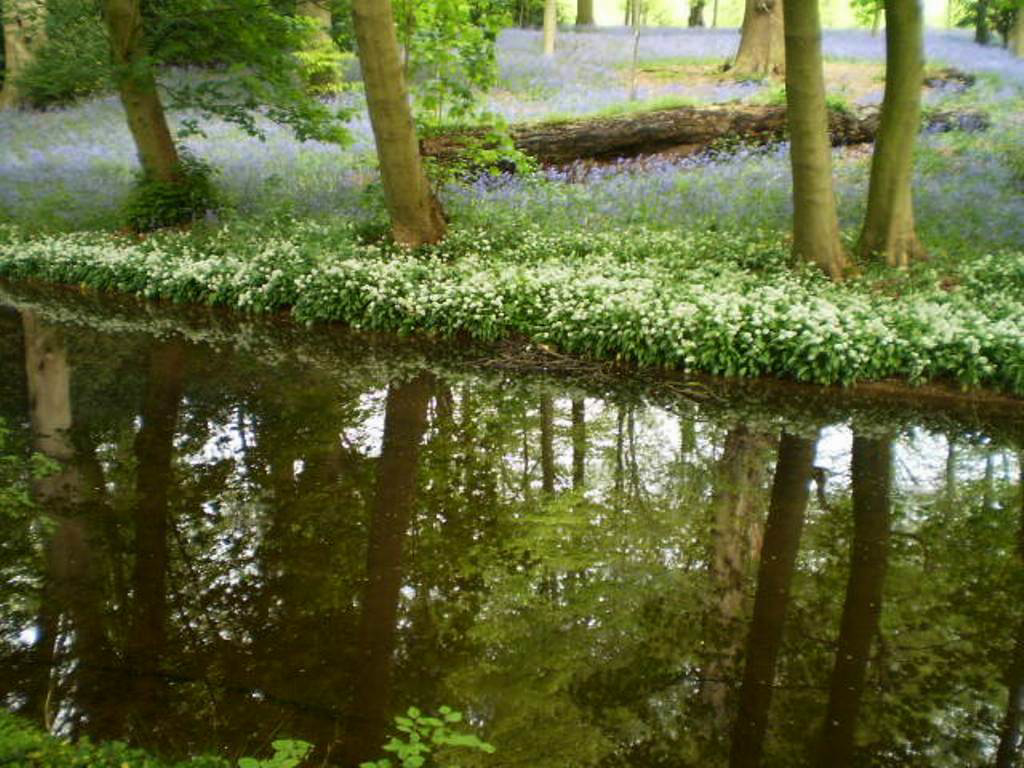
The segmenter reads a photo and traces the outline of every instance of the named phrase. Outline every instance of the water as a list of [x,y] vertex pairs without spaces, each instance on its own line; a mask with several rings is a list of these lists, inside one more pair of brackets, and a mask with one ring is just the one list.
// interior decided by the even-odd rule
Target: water
[[875,401],[802,389],[704,386],[617,378],[597,369],[575,378],[504,369],[498,352],[299,328],[278,321],[248,322],[201,310],[178,311],[4,286],[0,304],[0,418],[9,430],[4,451],[22,465],[31,448],[52,458],[48,476],[29,483],[37,510],[9,501],[0,516],[0,694],[6,706],[69,737],[122,738],[171,758],[191,753],[264,754],[271,740],[286,736],[316,743],[317,759],[344,766],[381,756],[392,715],[408,707],[455,707],[498,752],[463,757],[460,764],[489,766],[1008,765],[1019,748],[1019,712],[1007,703],[1024,694],[1024,538],[1020,451],[1024,422],[1016,405]]

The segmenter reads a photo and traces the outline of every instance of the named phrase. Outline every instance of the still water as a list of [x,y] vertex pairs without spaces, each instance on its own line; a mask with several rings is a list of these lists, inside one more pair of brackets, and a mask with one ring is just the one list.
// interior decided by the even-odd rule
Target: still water
[[1024,671],[1024,519],[1020,456],[1024,419],[1016,407],[946,409],[753,387],[724,391],[676,383],[650,387],[607,375],[566,378],[469,362],[473,351],[132,304],[4,287],[0,296],[0,418],[6,483],[26,477],[31,460],[46,465],[24,484],[32,503],[0,494],[0,699],[6,706],[67,737],[120,738],[170,757],[192,753],[263,754],[273,738],[297,737],[317,744],[317,760],[347,767],[380,756],[394,714],[410,706],[457,708],[497,752],[462,757],[461,765],[569,768],[579,766],[1015,765],[1019,760]]

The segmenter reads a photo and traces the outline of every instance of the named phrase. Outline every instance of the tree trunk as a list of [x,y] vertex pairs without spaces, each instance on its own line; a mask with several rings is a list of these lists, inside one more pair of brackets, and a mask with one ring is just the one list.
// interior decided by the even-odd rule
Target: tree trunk
[[719,5],[719,0],[713,0],[712,19],[711,28],[717,28],[718,21]]
[[757,589],[746,649],[746,658],[737,715],[733,726],[729,768],[755,768],[760,766],[777,659],[781,644],[791,582],[809,496],[809,487],[812,477],[815,441],[784,434],[779,444],[778,457],[757,578]]
[[765,453],[769,443],[765,436],[753,433],[742,424],[727,433],[721,458],[716,462],[711,507],[712,519],[710,564],[711,604],[707,621],[710,637],[721,639],[711,647],[713,655],[709,660],[704,676],[703,694],[712,713],[716,732],[726,727],[728,719],[727,706],[728,680],[732,679],[742,637],[739,625],[743,614],[746,579],[754,553],[760,549],[764,507]]
[[1018,7],[1015,12],[1013,22],[1010,28],[1008,40],[1008,48],[1012,54],[1018,57],[1024,57],[1024,7]]
[[787,0],[784,7],[785,33],[787,112],[791,143],[794,215],[793,224],[793,250],[795,257],[817,263],[834,281],[842,278],[845,260],[839,237],[839,227],[833,183],[821,48],[821,29],[817,0]]
[[334,90],[340,82],[341,77],[335,62],[330,60],[331,55],[337,50],[332,35],[333,20],[330,5],[324,0],[300,0],[296,6],[296,14],[314,20],[316,27],[309,41],[310,46],[306,53],[325,57],[324,65],[311,67],[306,71],[307,85],[312,92],[322,92]]
[[981,45],[986,45],[990,42],[991,36],[991,30],[989,22],[989,0],[977,0],[975,8],[975,34],[974,38],[975,42]]
[[920,124],[921,83],[924,73],[923,28],[920,0],[886,0],[886,83],[878,133],[873,154],[866,215],[859,246],[860,256],[882,255],[890,266],[905,268],[910,261],[924,255],[915,230],[912,195],[914,145]]
[[147,56],[144,39],[143,18],[139,0],[104,0],[104,14],[109,38],[115,82],[136,147],[142,171],[152,179],[163,182],[173,182],[178,178],[179,156],[171,134],[157,89],[155,75]]
[[881,613],[884,581],[887,568],[891,502],[892,456],[890,441],[864,438],[855,435],[853,443],[852,480],[854,531],[851,547],[851,563],[839,633],[826,716],[818,753],[818,765],[822,768],[838,768],[852,764],[855,729],[864,685],[871,644],[878,630]]
[[592,26],[595,24],[594,11],[594,0],[577,0],[577,7],[576,26],[580,27],[585,26]]
[[557,24],[557,4],[556,0],[545,0],[544,4],[543,27],[543,56],[550,57],[554,55]]
[[44,0],[5,0],[1,9],[3,20],[4,66],[5,76],[0,96],[0,109],[22,106],[24,100],[24,95],[20,88],[18,80],[33,62],[37,51],[46,43],[46,6]]
[[[745,105],[737,107],[682,107],[645,111],[623,116],[582,118],[570,121],[511,125],[509,133],[515,147],[543,164],[562,165],[585,159],[603,160],[670,152],[681,154],[697,152],[722,139],[743,139],[748,143],[766,143],[783,140],[786,128],[786,108]],[[878,113],[868,112],[861,116],[832,110],[828,115],[831,144],[837,146],[873,142],[878,127]],[[487,146],[487,130],[452,131],[422,140],[421,149],[424,156],[437,158],[442,164],[463,158],[467,144],[482,142]],[[977,129],[987,127],[987,114],[969,111],[932,113],[926,124],[935,132],[958,129],[970,122]]]
[[786,54],[783,19],[783,0],[746,0],[740,43],[733,68],[738,73],[762,75],[783,73],[786,65]]
[[572,400],[572,425],[571,429],[572,439],[572,486],[574,491],[580,491],[584,488],[585,475],[586,437],[585,400],[580,398]]
[[[1017,625],[1013,654],[1006,676],[1008,692],[1007,705],[1000,731],[1000,737],[995,764],[996,768],[1016,768],[1020,763],[1022,746],[1021,725],[1024,718],[1024,618]],[[1020,500],[1017,556],[1018,554],[1018,567],[1024,568],[1024,451],[1019,456],[1020,475],[1019,486]]]
[[142,423],[134,444],[136,463],[136,503],[133,517],[135,541],[132,577],[132,618],[127,644],[127,660],[131,676],[131,693],[144,722],[158,722],[165,710],[167,682],[161,670],[161,661],[166,652],[167,639],[169,554],[168,547],[170,501],[173,478],[174,439],[185,374],[185,347],[179,342],[169,342],[156,346],[150,354],[150,365],[141,417]]
[[547,494],[553,494],[555,489],[554,427],[554,409],[553,398],[549,395],[542,395],[540,403],[541,460],[542,478],[542,490]]
[[705,26],[703,16],[704,9],[706,4],[706,0],[693,0],[690,5],[688,20],[688,27],[693,28],[701,28]]
[[391,219],[393,237],[399,243],[412,246],[436,242],[443,238],[446,227],[441,207],[431,190],[422,165],[397,42],[390,0],[352,0],[352,13],[369,114],[376,144],[384,192]]
[[350,714],[343,763],[348,768],[353,768],[363,762],[378,757],[390,720],[392,668],[398,621],[404,542],[407,536],[416,494],[420,446],[427,424],[427,411],[432,385],[426,374],[407,383],[390,386],[387,398],[382,449],[378,460],[367,557],[367,575],[362,602],[358,639],[357,673],[353,685],[354,711]]

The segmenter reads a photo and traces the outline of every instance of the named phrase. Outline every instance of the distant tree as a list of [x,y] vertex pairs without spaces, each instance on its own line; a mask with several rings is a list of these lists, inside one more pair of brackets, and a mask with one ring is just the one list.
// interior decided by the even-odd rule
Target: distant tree
[[544,8],[543,31],[543,52],[545,56],[553,56],[555,48],[555,40],[557,28],[557,4],[556,0],[545,0]]
[[413,246],[440,241],[445,234],[446,226],[440,204],[433,193],[425,173],[420,153],[399,50],[390,0],[352,0],[352,13],[369,114],[376,144],[385,198],[390,216],[393,236],[398,243]]
[[886,33],[886,81],[879,128],[873,153],[866,215],[859,243],[861,256],[882,256],[890,266],[904,267],[924,253],[916,235],[912,197],[913,151],[920,124],[920,106],[924,64],[923,39],[923,17],[920,0],[885,0]]
[[307,87],[314,93],[327,93],[339,90],[341,81],[340,65],[343,57],[332,36],[333,16],[330,4],[323,0],[300,0],[295,7],[297,15],[310,20],[313,27],[308,39],[308,47],[299,53]]
[[793,218],[793,252],[798,258],[814,262],[835,280],[841,279],[845,264],[845,258],[840,240],[837,210],[832,178],[831,147],[829,138],[822,58],[820,17],[816,0],[787,0],[785,7],[785,35],[787,114],[790,134],[794,213]]
[[4,0],[0,7],[3,23],[4,75],[3,87],[0,91],[0,109],[22,106],[24,102],[24,93],[19,83],[19,78],[31,65],[39,49],[46,43],[46,0]]
[[1009,50],[1017,57],[1024,57],[1024,7],[1019,7],[1015,9],[1013,17],[1013,22],[1010,28],[1008,43]]
[[692,28],[697,28],[705,26],[703,15],[704,9],[706,5],[706,0],[694,0],[690,4],[689,9],[688,26]]
[[786,50],[783,20],[784,15],[783,0],[746,0],[740,44],[733,66],[735,72],[750,74],[780,74],[786,69]]
[[594,9],[594,4],[593,0],[577,0],[576,26],[592,26],[595,24]]

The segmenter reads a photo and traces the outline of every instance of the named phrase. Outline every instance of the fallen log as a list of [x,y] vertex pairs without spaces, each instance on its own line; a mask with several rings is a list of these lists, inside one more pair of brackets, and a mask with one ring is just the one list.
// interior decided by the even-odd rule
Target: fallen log
[[[735,140],[747,144],[766,144],[783,140],[786,132],[786,109],[782,106],[727,105],[698,107],[687,106],[639,112],[616,116],[588,117],[565,121],[511,125],[508,132],[515,147],[545,166],[564,166],[580,160],[609,160],[668,152],[691,153],[705,150],[724,140]],[[468,147],[494,148],[485,129],[457,131],[424,138],[420,142],[422,154],[444,163],[452,163],[464,157]],[[853,113],[843,110],[830,110],[830,132],[833,145],[840,146],[873,142],[879,120],[877,109]],[[983,112],[930,113],[924,120],[924,129],[933,132],[961,129],[983,130],[988,127],[988,118]]]

